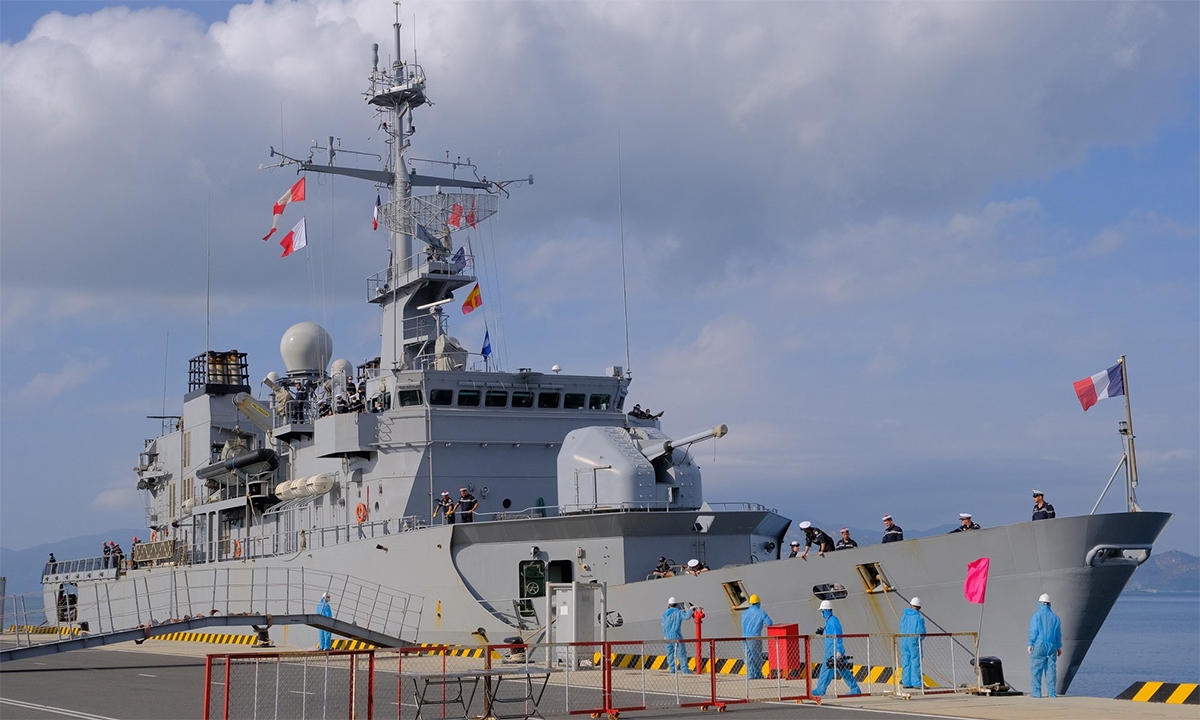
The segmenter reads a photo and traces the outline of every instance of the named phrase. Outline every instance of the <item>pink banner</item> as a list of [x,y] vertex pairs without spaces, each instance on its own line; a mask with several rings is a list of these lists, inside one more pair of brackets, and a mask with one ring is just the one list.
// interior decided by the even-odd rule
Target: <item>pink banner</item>
[[986,590],[990,563],[990,559],[985,557],[968,563],[966,576],[963,589],[965,599],[972,603],[981,604],[985,603]]

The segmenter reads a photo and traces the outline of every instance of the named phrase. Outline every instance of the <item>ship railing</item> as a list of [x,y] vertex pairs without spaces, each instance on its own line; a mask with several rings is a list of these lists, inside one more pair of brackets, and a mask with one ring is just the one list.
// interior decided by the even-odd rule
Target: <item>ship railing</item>
[[61,560],[45,563],[42,575],[44,580],[53,579],[63,581],[92,580],[115,575],[118,568],[117,559],[111,556],[101,556],[88,558]]
[[749,502],[718,502],[716,503],[707,503],[702,510],[706,509],[718,512],[768,512],[777,513],[776,508],[770,508],[759,503]]
[[375,302],[391,291],[427,276],[474,276],[474,255],[466,255],[461,263],[454,261],[451,256],[441,257],[431,255],[427,249],[414,254],[390,267],[367,277],[367,302]]
[[44,593],[4,598],[5,622],[12,622],[19,646],[45,641],[47,634],[111,633],[212,615],[297,615],[317,613],[320,597],[328,591],[333,618],[394,638],[416,639],[423,607],[422,597],[347,575],[304,568],[221,565],[166,568],[132,576],[120,583],[63,584]]
[[[663,639],[545,643],[510,642],[470,645],[443,645],[319,653],[222,653],[209,655],[206,662],[204,717],[261,717],[273,711],[277,716],[418,717],[562,717],[575,714],[614,718],[628,711],[664,712],[677,708],[724,709],[733,704],[817,700],[819,696],[890,695],[903,698],[940,691],[966,692],[978,687],[970,672],[962,682],[952,676],[954,669],[932,652],[923,656],[921,688],[903,688],[891,680],[904,674],[894,650],[905,635],[845,635],[834,638],[791,634],[774,634],[763,638]],[[825,653],[826,641],[849,643],[840,654]],[[973,644],[974,633],[951,634],[965,644]],[[945,636],[939,634],[923,636],[926,646]]]

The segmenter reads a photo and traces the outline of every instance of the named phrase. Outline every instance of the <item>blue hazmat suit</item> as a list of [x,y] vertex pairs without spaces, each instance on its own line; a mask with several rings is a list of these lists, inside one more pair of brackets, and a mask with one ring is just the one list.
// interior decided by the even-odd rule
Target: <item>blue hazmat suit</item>
[[1052,612],[1049,604],[1042,602],[1031,618],[1029,626],[1028,642],[1031,658],[1031,696],[1035,698],[1043,696],[1042,689],[1042,678],[1045,673],[1046,697],[1056,697],[1057,671],[1057,656],[1062,646],[1061,622],[1059,617]]
[[[332,650],[332,636],[330,632],[326,630],[320,630],[319,637],[318,650]],[[323,616],[332,618],[333,615],[330,603],[325,597],[322,597],[317,608],[318,613]]]
[[824,633],[825,637],[824,648],[824,661],[822,665],[817,685],[813,692],[815,696],[823,696],[833,678],[835,669],[841,679],[847,683],[851,695],[861,694],[860,688],[850,669],[849,662],[842,659],[845,655],[844,643],[840,635],[844,634],[840,621],[831,610],[822,610],[821,613],[825,620]]
[[764,635],[766,626],[773,624],[772,618],[757,604],[752,604],[742,612],[742,636],[747,639],[743,640],[743,646],[747,679],[761,679],[764,662],[762,641],[760,638]]
[[[904,637],[899,639],[900,661],[903,669],[902,674],[902,686],[908,688],[918,688],[923,686],[921,667],[921,644],[924,638],[916,637]],[[903,635],[924,635],[926,631],[926,623],[920,612],[910,606],[905,611],[900,620],[899,633]]]
[[677,606],[669,606],[662,616],[662,627],[664,639],[668,641],[666,645],[666,666],[671,673],[678,671],[685,674],[690,672],[688,665],[688,659],[685,643],[672,641],[682,641],[682,625],[683,621],[692,617],[692,611],[683,609]]

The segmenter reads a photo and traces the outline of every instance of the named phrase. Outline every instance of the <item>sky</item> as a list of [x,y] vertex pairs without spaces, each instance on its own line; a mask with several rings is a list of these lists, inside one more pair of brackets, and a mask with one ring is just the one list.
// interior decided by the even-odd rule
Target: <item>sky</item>
[[[1193,514],[1200,509],[1200,17],[1197,3],[412,2],[401,7],[403,55],[424,67],[433,104],[416,111],[413,158],[470,158],[488,178],[536,178],[502,201],[499,214],[465,236],[480,265],[484,307],[468,317],[451,313],[451,332],[477,352],[487,326],[501,366],[593,374],[618,364],[632,371],[632,402],[663,412],[664,431],[679,436],[725,422],[730,434],[697,448],[707,501],[755,501],[822,527],[877,527],[886,512],[913,529],[942,525],[969,511],[984,527],[1028,520],[1034,487],[1064,515],[1088,514],[1121,457],[1121,398],[1082,411],[1071,384],[1127,357],[1143,508],[1176,512],[1158,547],[1200,553]],[[144,440],[161,432],[154,415],[179,413],[190,359],[208,347],[248,352],[252,379],[283,369],[277,343],[290,324],[312,319],[333,334],[336,356],[360,363],[379,354],[377,308],[365,302],[365,278],[386,267],[386,239],[369,227],[376,189],[366,182],[311,176],[306,203],[287,209],[281,228],[307,217],[309,248],[282,260],[276,243],[263,243],[272,204],[296,179],[293,170],[262,170],[272,147],[300,157],[335,136],[341,162],[375,169],[383,138],[364,100],[373,42],[391,60],[393,4],[374,1],[108,3],[0,2],[0,545],[16,549],[145,521],[133,468]],[[622,306],[622,235],[627,279],[629,350]],[[1100,511],[1124,509],[1119,484]]]

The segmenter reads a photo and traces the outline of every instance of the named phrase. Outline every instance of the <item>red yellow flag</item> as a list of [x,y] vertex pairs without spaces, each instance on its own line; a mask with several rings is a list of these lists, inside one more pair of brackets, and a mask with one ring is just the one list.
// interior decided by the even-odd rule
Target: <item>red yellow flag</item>
[[476,283],[474,287],[467,297],[462,306],[462,310],[463,314],[468,314],[482,305],[482,298],[479,283]]

